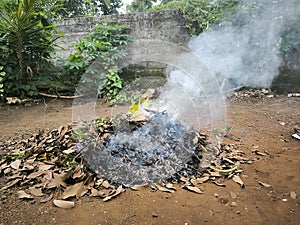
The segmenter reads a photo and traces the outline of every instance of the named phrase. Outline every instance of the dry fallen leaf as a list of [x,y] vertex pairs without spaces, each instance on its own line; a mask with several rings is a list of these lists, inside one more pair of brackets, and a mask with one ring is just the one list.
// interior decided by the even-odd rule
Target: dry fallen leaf
[[77,200],[80,196],[83,184],[83,182],[79,182],[81,183],[77,183],[72,186],[67,187],[65,191],[64,191],[62,195],[62,199],[66,199],[70,197],[76,196]]
[[212,183],[216,184],[218,186],[222,187],[226,187],[226,184],[222,183],[220,183],[217,181],[213,181]]
[[71,154],[77,151],[77,149],[73,147],[72,147],[68,149],[63,151],[63,153],[67,154]]
[[191,179],[191,183],[195,186],[198,184],[201,184],[207,181],[208,179],[209,181],[209,177],[208,176],[204,176],[206,177],[203,177],[195,179]]
[[144,113],[144,110],[139,110],[137,111],[133,114],[131,116],[129,121],[133,122],[144,121],[146,120],[146,117]]
[[39,188],[33,187],[29,187],[29,190],[31,194],[35,196],[40,197],[44,195],[41,189]]
[[166,186],[166,188],[171,189],[175,191],[176,191],[176,189],[173,185],[172,183],[167,183]]
[[257,151],[255,151],[256,154],[260,156],[266,156],[269,155],[263,152]]
[[186,184],[183,185],[190,185],[190,179],[182,176],[181,178],[180,176],[180,181],[182,181]]
[[135,185],[129,188],[136,191],[140,191],[141,190],[147,186],[147,184],[144,184],[140,185]]
[[34,172],[28,175],[27,178],[28,179],[34,179],[42,175],[43,173],[44,175],[44,171],[37,171],[39,172]]
[[21,179],[19,178],[15,180],[10,182],[5,186],[0,189],[0,190],[4,190],[8,189],[13,186],[17,184],[17,183],[21,181]]
[[103,187],[106,188],[110,188],[111,186],[108,181],[103,181],[102,184]]
[[190,186],[186,186],[184,187],[190,191],[194,192],[198,194],[202,194],[203,192],[197,187]]
[[6,175],[10,173],[11,172],[11,168],[10,167],[5,169],[4,169],[3,173]]
[[10,164],[11,168],[16,169],[14,170],[18,170],[21,164],[21,160],[16,160],[14,161]]
[[293,199],[296,199],[297,197],[297,196],[295,192],[291,191],[290,193],[290,197]]
[[242,189],[243,187],[244,189],[245,185],[244,183],[238,175],[234,175],[232,179],[238,184],[239,184]]
[[104,202],[108,201],[117,196],[121,193],[125,191],[125,188],[124,190],[121,184],[117,189],[115,193],[109,196],[104,198],[103,200]]
[[26,193],[25,191],[21,190],[17,192],[18,198],[21,199],[31,199],[34,197],[31,195]]
[[22,171],[23,170],[33,170],[34,169],[34,165],[33,167],[32,163],[24,162],[23,167]]
[[164,192],[174,193],[175,191],[175,190],[164,187],[161,186],[156,184],[157,185],[155,185],[158,190]]
[[91,195],[89,196],[96,197],[100,197],[100,195],[97,189],[93,188],[91,188]]
[[219,172],[209,171],[211,177],[222,177],[222,176]]
[[230,195],[232,199],[234,199],[238,196],[232,191],[230,191]]
[[45,163],[41,163],[37,166],[39,166],[39,171],[45,171],[50,169],[54,167],[54,165],[44,164]]
[[50,193],[50,194],[44,197],[40,200],[40,203],[45,203],[49,201],[53,198],[53,193]]
[[259,184],[267,188],[271,187],[272,185],[262,182],[259,182]]
[[56,206],[60,208],[69,209],[74,207],[75,205],[76,204],[72,201],[58,200],[54,200],[53,202],[55,206]]
[[60,174],[54,173],[53,172],[53,177],[55,181],[57,187],[62,186],[62,187],[66,187],[66,185],[64,181],[63,180],[62,176]]

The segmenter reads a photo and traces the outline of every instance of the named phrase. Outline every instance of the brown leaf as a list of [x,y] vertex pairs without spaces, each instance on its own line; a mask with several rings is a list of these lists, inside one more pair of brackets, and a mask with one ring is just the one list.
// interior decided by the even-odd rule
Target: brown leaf
[[33,187],[29,187],[29,190],[31,194],[35,196],[40,197],[44,195],[41,189],[39,188]]
[[49,201],[53,198],[53,193],[50,193],[50,194],[44,197],[40,200],[40,203],[45,203]]
[[184,182],[185,184],[183,185],[190,185],[190,179],[185,177],[180,177],[180,180]]
[[117,189],[115,193],[109,196],[104,198],[103,200],[104,202],[108,201],[117,196],[126,190],[124,189],[123,188],[121,184]]
[[67,187],[63,194],[62,195],[62,199],[66,199],[70,197],[76,196],[77,200],[80,196],[81,190],[82,190],[83,182],[79,182],[81,183],[76,183],[75,185]]
[[57,187],[62,186],[62,187],[66,187],[66,185],[62,178],[62,176],[56,173],[53,173],[53,177],[55,181]]
[[67,154],[71,154],[77,151],[77,149],[73,147],[69,148],[68,149],[63,151],[63,153]]
[[39,171],[45,171],[53,168],[54,166],[55,165],[51,165],[43,163],[39,163],[38,168],[39,166]]
[[1,190],[5,190],[10,188],[11,187],[15,185],[22,180],[19,178],[15,180],[11,182],[10,182],[5,186],[1,188]]
[[91,188],[91,196],[94,197],[100,197],[100,195],[97,189],[93,188]]
[[166,188],[171,189],[175,191],[176,191],[176,189],[173,185],[172,183],[167,183],[166,186]]
[[230,195],[232,199],[234,199],[238,196],[232,191],[230,191]]
[[37,171],[39,172],[34,172],[28,175],[27,178],[28,179],[34,179],[42,175],[43,173],[44,175],[44,171]]
[[197,187],[189,186],[185,186],[183,187],[190,191],[194,192],[198,194],[202,194],[203,192]]
[[25,191],[21,190],[17,192],[18,198],[23,199],[32,199],[33,197],[33,196],[26,193]]
[[297,197],[297,196],[295,192],[291,191],[290,193],[290,197],[293,199],[296,199]]
[[146,187],[148,184],[144,184],[140,185],[135,185],[129,188],[136,191],[139,191]]
[[89,190],[87,189],[89,188],[85,188],[85,189],[81,191],[80,196],[81,197],[82,197],[87,194]]
[[44,186],[46,187],[44,188],[50,189],[54,188],[59,187],[59,186],[55,180],[55,179],[50,180],[52,181],[46,181]]
[[11,168],[16,169],[14,170],[18,170],[21,164],[21,160],[16,160],[14,161],[10,164]]
[[131,116],[129,121],[131,122],[135,122],[144,121],[146,120],[146,117],[144,113],[144,110],[139,110],[137,111],[133,114]]
[[34,169],[34,165],[33,167],[32,163],[25,162],[23,166],[23,170],[33,170]]
[[174,193],[175,191],[175,190],[160,186],[160,185],[155,184],[156,188],[160,191],[165,192]]
[[212,183],[216,184],[218,186],[222,187],[226,187],[226,184],[222,183],[220,183],[217,181],[213,181]]
[[45,171],[44,174],[45,174],[44,177],[46,180],[51,181],[53,176],[52,175],[52,171]]
[[105,188],[107,188],[107,189],[111,187],[111,186],[108,181],[103,181],[101,185]]
[[80,178],[81,178],[86,174],[82,171],[83,165],[80,165],[76,167],[74,173],[73,172],[72,176],[73,179]]
[[55,206],[56,206],[60,208],[69,209],[74,207],[75,205],[76,204],[72,201],[58,200],[54,200],[53,202]]
[[254,150],[255,154],[261,156],[267,156],[268,154],[263,152],[257,151],[259,150]]
[[6,175],[10,173],[11,172],[11,168],[9,166],[8,168],[4,169],[3,173]]
[[259,184],[267,188],[271,187],[272,185],[262,182],[259,182]]
[[63,128],[59,129],[59,133],[62,137],[63,136],[68,132],[68,127],[61,127]]
[[219,172],[209,171],[210,175],[210,176],[215,177],[222,177],[222,176]]
[[232,179],[238,184],[239,184],[241,188],[244,188],[245,187],[244,183],[238,175],[234,175]]
[[209,181],[209,177],[208,176],[204,176],[206,177],[203,177],[195,179],[191,179],[191,183],[195,186],[199,184],[201,184],[207,181],[208,179]]

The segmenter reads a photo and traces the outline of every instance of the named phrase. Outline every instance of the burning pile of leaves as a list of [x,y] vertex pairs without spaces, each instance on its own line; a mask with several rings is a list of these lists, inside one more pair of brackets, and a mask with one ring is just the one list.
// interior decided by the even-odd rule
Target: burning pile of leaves
[[[86,161],[76,140],[76,136],[84,139],[86,133],[71,128],[71,126],[62,126],[57,129],[49,131],[44,131],[34,135],[27,139],[23,139],[15,141],[8,141],[0,144],[1,157],[0,162],[0,174],[5,180],[4,186],[0,189],[2,193],[10,191],[12,187],[19,187],[17,194],[20,199],[25,199],[44,203],[53,200],[54,204],[59,207],[68,208],[74,207],[74,200],[84,196],[98,197],[104,201],[108,201],[120,194],[126,190],[126,186],[120,182],[116,183],[112,182],[95,171]],[[242,171],[239,167],[240,164],[249,164],[253,162],[245,157],[244,153],[231,144],[221,144],[219,148],[209,143],[207,135],[197,132],[193,132],[192,143],[194,146],[194,154],[184,168],[172,175],[167,179],[162,182],[154,184],[136,185],[129,187],[134,190],[139,190],[141,186],[149,185],[152,191],[176,192],[175,184],[179,184],[185,189],[199,194],[202,193],[201,186],[204,182],[210,182],[220,186],[226,186],[221,182],[227,179],[232,179],[236,182],[243,188],[244,184],[239,175]],[[108,119],[104,120],[103,119],[94,121],[92,132],[103,142],[107,142],[114,131],[112,121]],[[211,155],[213,150],[217,157],[203,168],[201,166],[207,156]],[[130,123],[132,127],[142,126],[146,122],[138,123],[134,121]],[[133,160],[126,158],[126,155],[122,155],[122,160]]]

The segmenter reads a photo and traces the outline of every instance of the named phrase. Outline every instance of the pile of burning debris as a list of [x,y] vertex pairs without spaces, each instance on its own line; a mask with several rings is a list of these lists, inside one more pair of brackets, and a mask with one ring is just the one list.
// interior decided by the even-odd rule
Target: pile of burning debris
[[[0,175],[5,179],[5,185],[0,189],[2,193],[9,192],[12,187],[19,186],[17,193],[20,199],[26,199],[43,203],[52,200],[56,206],[67,208],[74,207],[74,198],[79,198],[83,196],[100,197],[106,202],[128,189],[138,190],[143,186],[150,186],[152,191],[174,192],[176,189],[175,184],[180,184],[182,188],[199,194],[203,193],[200,186],[205,182],[210,182],[220,186],[226,186],[221,182],[231,178],[243,188],[244,184],[239,176],[242,171],[239,167],[240,164],[249,164],[253,162],[232,144],[222,144],[217,148],[210,143],[207,135],[197,132],[187,132],[181,124],[176,120],[172,122],[167,118],[167,114],[161,113],[146,121],[133,121],[123,117],[117,120],[107,119],[98,119],[84,129],[76,129],[69,126],[62,126],[57,129],[38,133],[29,138],[15,141],[8,141],[0,144],[1,157],[0,162]],[[215,154],[214,160],[204,168],[200,166],[207,154],[211,155]],[[150,138],[154,144],[144,152],[146,146],[137,139],[143,140],[143,138]],[[127,135],[140,135],[130,139],[126,138],[121,142],[119,138]],[[143,178],[143,176],[148,178],[132,181],[131,177]],[[130,176],[126,177],[126,173],[134,172]],[[162,169],[166,171],[165,175],[161,175]],[[162,133],[160,125],[166,130]],[[119,179],[111,179],[116,177],[119,172]],[[191,150],[182,154],[185,149]],[[153,169],[158,167],[158,173]],[[144,137],[139,136],[144,132]]]

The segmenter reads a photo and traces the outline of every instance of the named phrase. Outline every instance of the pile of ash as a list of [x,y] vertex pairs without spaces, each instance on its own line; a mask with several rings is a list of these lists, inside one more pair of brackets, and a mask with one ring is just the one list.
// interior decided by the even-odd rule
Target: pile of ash
[[[84,149],[82,152],[84,158],[88,163],[92,169],[105,178],[128,186],[145,183],[158,183],[167,180],[179,172],[184,173],[183,170],[187,170],[192,163],[194,168],[200,163],[202,154],[207,144],[207,136],[188,129],[179,121],[173,118],[165,112],[156,112],[148,120],[140,121],[131,121],[129,117],[121,116],[115,120],[96,120],[93,126],[95,132],[89,135],[89,140],[79,141],[79,148]],[[92,129],[84,129],[84,133],[88,132]]]

